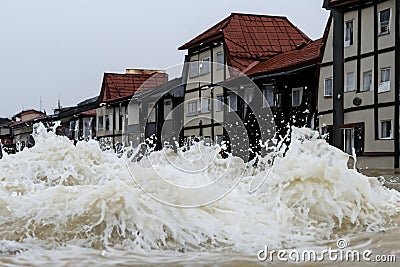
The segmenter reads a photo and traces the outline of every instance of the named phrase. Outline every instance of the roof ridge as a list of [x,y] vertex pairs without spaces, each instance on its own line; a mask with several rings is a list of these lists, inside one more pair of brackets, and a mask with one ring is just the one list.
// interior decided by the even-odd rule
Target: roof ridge
[[282,15],[277,15],[261,14],[248,13],[236,12],[232,12],[230,16],[238,15],[241,16],[251,16],[260,17],[277,18],[287,18],[286,16]]

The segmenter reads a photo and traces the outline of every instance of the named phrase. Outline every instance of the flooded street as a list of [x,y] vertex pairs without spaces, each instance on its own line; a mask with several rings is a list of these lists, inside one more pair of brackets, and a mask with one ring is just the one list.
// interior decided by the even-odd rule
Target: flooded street
[[[332,260],[322,253],[328,248],[339,251],[356,250],[362,254],[367,249],[370,264],[382,267],[382,263],[374,262],[376,256],[391,256],[392,261],[400,257],[399,239],[400,192],[384,187],[378,179],[365,176],[347,167],[348,155],[330,146],[322,139],[314,138],[310,130],[298,129],[285,156],[276,158],[273,167],[262,168],[245,164],[241,159],[231,156],[225,159],[215,155],[215,147],[194,147],[189,151],[176,153],[169,151],[154,152],[138,163],[101,150],[95,141],[72,143],[67,139],[39,127],[35,137],[36,146],[13,155],[6,155],[0,162],[0,266],[136,266],[151,265],[174,266],[216,266],[292,265],[293,261],[283,262],[276,257],[259,261],[260,250],[295,250],[299,252],[310,250],[325,257],[322,261],[306,260],[298,262],[296,266],[337,266],[339,259]],[[225,196],[209,204],[193,208],[184,208],[187,203],[200,203],[206,199],[204,192],[187,188],[215,182],[216,186],[207,196],[225,191]],[[369,170],[367,175],[382,176],[394,187],[399,179],[394,172]],[[206,166],[202,172],[190,175],[186,172],[198,157],[197,149],[202,150],[202,158],[195,163]],[[160,174],[174,184],[182,184],[179,194],[158,178]],[[349,266],[365,266],[366,261],[348,262]],[[158,201],[155,197],[175,202],[175,206]],[[170,162],[186,167],[182,169],[175,168]],[[384,263],[390,267],[394,263]],[[143,187],[134,182],[140,181]]]

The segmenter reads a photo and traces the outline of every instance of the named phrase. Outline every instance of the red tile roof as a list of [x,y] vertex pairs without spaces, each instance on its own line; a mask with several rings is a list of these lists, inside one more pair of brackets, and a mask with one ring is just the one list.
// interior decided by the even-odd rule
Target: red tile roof
[[81,112],[80,115],[87,116],[96,116],[96,109],[92,109],[90,110]]
[[283,52],[291,50],[303,43],[308,43],[311,39],[296,27],[285,17],[262,15],[244,14],[232,13],[230,16],[218,23],[195,38],[178,48],[182,50],[198,47],[203,43],[207,43],[223,39],[225,46],[225,54],[229,65],[235,69],[243,70],[255,60],[266,59]]
[[14,115],[13,118],[19,118],[23,116],[28,115],[34,114],[39,116],[44,115],[46,114],[44,112],[32,109],[28,109],[30,110],[24,110]]
[[323,44],[323,40],[322,38],[315,41],[312,41],[303,47],[293,50],[285,52],[281,54],[275,56],[270,59],[265,60],[261,61],[249,68],[245,70],[245,74],[250,76],[262,73],[276,72],[286,70],[295,67],[300,67],[316,63],[318,62],[321,56],[321,51]]
[[46,115],[40,115],[42,116],[38,116],[34,118],[28,120],[24,120],[16,121],[10,124],[10,125],[8,126],[13,127],[27,123],[40,121],[40,120],[48,118],[48,116]]
[[109,102],[128,97],[134,95],[136,91],[140,88],[145,90],[146,89],[152,88],[162,84],[168,81],[168,77],[165,73],[139,74],[125,74],[105,73],[103,79],[102,86],[99,98],[99,102],[102,103]]

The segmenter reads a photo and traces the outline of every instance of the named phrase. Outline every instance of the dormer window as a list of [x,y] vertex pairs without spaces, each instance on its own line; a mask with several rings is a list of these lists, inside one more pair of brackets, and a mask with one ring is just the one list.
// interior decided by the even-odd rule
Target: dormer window
[[386,9],[379,12],[379,34],[388,34],[390,31],[390,19],[391,11],[390,9]]

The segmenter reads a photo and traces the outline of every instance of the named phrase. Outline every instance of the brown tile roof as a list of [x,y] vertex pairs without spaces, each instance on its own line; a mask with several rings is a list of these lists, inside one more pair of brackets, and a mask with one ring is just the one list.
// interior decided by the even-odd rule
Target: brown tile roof
[[139,88],[144,89],[148,89],[162,84],[168,81],[167,75],[163,73],[143,74],[127,74],[105,73],[103,79],[102,86],[99,98],[99,102],[102,103],[109,102],[128,97],[133,96]]
[[207,43],[223,39],[225,47],[225,54],[229,65],[236,69],[243,70],[255,60],[266,59],[283,52],[291,50],[303,43],[308,43],[311,39],[291,23],[286,17],[262,15],[246,14],[232,13],[231,15],[204,32],[198,36],[180,47],[178,49],[183,50],[197,47],[202,45],[202,43]]
[[90,110],[81,112],[80,115],[87,116],[95,116],[96,114],[96,109],[92,109]]
[[46,119],[49,117],[46,115],[42,115],[28,120],[24,120],[16,121],[10,124],[10,125],[8,126],[13,127],[27,123],[34,122],[38,122],[42,120]]
[[22,116],[34,114],[39,115],[37,116],[45,115],[45,113],[44,112],[33,109],[28,109],[30,110],[24,110],[14,115],[13,118],[18,118]]
[[321,52],[323,45],[323,40],[322,38],[315,41],[312,41],[303,47],[293,50],[285,52],[281,54],[275,56],[270,59],[264,60],[260,62],[245,70],[245,74],[250,76],[263,73],[275,72],[287,70],[291,68],[305,66],[311,64],[318,63],[321,56]]

